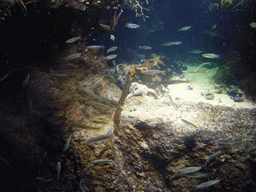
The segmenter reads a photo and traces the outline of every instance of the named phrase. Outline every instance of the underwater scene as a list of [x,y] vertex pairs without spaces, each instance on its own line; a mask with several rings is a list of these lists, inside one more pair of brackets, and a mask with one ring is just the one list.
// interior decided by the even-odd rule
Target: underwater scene
[[0,175],[0,192],[191,192],[195,191],[218,192],[256,192],[256,45],[256,0],[0,0]]

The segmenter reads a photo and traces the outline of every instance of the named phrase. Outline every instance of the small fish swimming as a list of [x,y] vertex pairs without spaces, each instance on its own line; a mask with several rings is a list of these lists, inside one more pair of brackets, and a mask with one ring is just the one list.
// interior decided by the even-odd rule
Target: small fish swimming
[[205,163],[204,166],[206,166],[210,160],[214,159],[215,158],[221,154],[221,151],[219,151],[215,153],[209,157],[208,158]]
[[214,29],[218,26],[215,24],[211,26],[211,29]]
[[117,57],[117,54],[111,54],[113,55],[109,55],[105,57],[103,57],[107,60],[111,60]]
[[111,34],[110,37],[110,38],[114,43],[115,41],[115,36]]
[[116,166],[116,163],[114,161],[107,159],[97,159],[99,160],[95,160],[90,163],[97,164],[111,164],[115,166]]
[[76,42],[76,41],[81,39],[81,36],[79,36],[71,38],[66,41],[67,44],[71,43]]
[[152,74],[150,75],[157,74],[164,74],[165,72],[166,71],[154,70],[142,70],[141,73],[144,74]]
[[79,187],[81,191],[81,192],[85,192],[85,191],[82,185],[83,185],[83,181],[81,180],[79,183]]
[[180,31],[185,31],[190,29],[192,27],[190,26],[187,26],[183,27],[177,30]]
[[72,126],[76,128],[87,129],[101,129],[101,127],[94,127],[82,124],[74,123]]
[[22,88],[23,87],[25,87],[28,83],[30,76],[29,72],[25,80],[23,80]]
[[64,152],[69,148],[71,139],[72,137],[72,133],[67,140],[64,146],[63,151]]
[[194,172],[198,171],[203,168],[199,167],[184,167],[182,168],[176,168],[176,173],[189,174],[193,173]]
[[8,161],[1,156],[0,157],[0,161],[4,162],[12,171],[13,169],[11,165],[10,165]]
[[201,183],[201,184],[196,186],[195,189],[199,189],[208,187],[213,185],[219,182],[221,180],[212,180],[207,182]]
[[220,58],[220,55],[219,55],[212,53],[206,53],[201,55],[204,56],[202,57],[209,58],[213,59]]
[[106,134],[107,135],[102,135],[95,137],[92,138],[86,141],[85,144],[88,144],[86,145],[97,143],[106,141],[107,139],[112,137],[111,133],[110,135]]
[[57,180],[59,181],[60,174],[61,168],[61,162],[58,162],[57,165]]
[[121,121],[125,121],[131,123],[131,124],[135,124],[136,122],[137,121],[129,118],[121,118]]
[[82,53],[77,53],[73,54],[63,58],[64,59],[66,60],[75,59],[81,56]]
[[139,46],[138,48],[140,49],[147,50],[153,49],[149,46]]
[[116,50],[118,47],[116,46],[112,46],[114,47],[110,47],[107,51],[106,53],[112,52]]
[[203,177],[207,177],[208,175],[209,174],[198,172],[190,174],[183,174],[188,177],[198,178]]
[[178,45],[182,43],[183,42],[177,41],[173,41],[175,42],[167,42],[162,44],[161,46],[167,46]]
[[256,22],[251,22],[250,25],[252,28],[256,28]]
[[136,24],[131,23],[127,23],[124,25],[128,28],[139,28],[140,26]]
[[88,49],[105,49],[105,46],[103,45],[91,45],[86,47]]
[[50,182],[51,180],[52,179],[48,179],[48,180],[41,177],[36,177],[36,179],[42,181],[46,182]]
[[189,51],[188,53],[199,54],[203,52],[204,51],[198,50],[191,50],[193,51]]
[[183,122],[196,128],[197,128],[197,126],[190,122],[184,119],[181,119]]

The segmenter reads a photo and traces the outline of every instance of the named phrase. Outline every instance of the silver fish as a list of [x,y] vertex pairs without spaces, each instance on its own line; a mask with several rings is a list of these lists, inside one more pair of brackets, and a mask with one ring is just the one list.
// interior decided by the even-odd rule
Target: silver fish
[[107,139],[112,137],[112,135],[99,135],[101,136],[94,137],[86,141],[85,144],[87,144],[87,145],[101,142],[108,140]]
[[208,158],[206,161],[204,166],[206,166],[210,160],[213,160],[211,159],[215,158],[221,154],[221,151],[219,151],[215,153],[209,157]]
[[213,59],[220,58],[220,55],[219,55],[212,53],[206,53],[201,55],[204,56],[202,57],[209,58]]
[[103,45],[91,45],[86,47],[88,49],[105,49],[105,46]]
[[181,119],[183,122],[196,128],[197,128],[197,126],[190,122],[184,119]]
[[63,58],[66,60],[74,59],[80,57],[82,53],[76,53],[71,55],[70,55],[66,57]]
[[113,55],[109,55],[105,57],[103,57],[107,60],[111,60],[117,57],[117,54],[111,54]]
[[4,162],[9,168],[13,170],[12,166],[10,165],[8,161],[1,156],[0,157],[0,161]]
[[187,174],[183,174],[188,177],[198,178],[202,177],[206,177],[209,175],[205,173],[197,172],[198,173]]
[[66,41],[67,44],[71,43],[76,42],[76,41],[81,39],[81,36],[79,36],[71,38]]
[[63,151],[64,152],[69,148],[72,135],[72,133],[67,140],[64,146]]
[[196,186],[195,189],[198,189],[208,187],[213,185],[219,182],[221,180],[212,180],[207,182],[201,183],[201,184]]
[[116,163],[114,161],[107,159],[97,159],[99,160],[95,160],[90,163],[97,164],[111,164],[115,166],[116,166]]
[[124,25],[128,28],[139,28],[140,26],[136,24],[131,23],[127,23]]
[[61,169],[61,162],[58,162],[57,165],[57,179],[59,182],[59,178]]
[[191,50],[193,51],[189,51],[188,53],[199,54],[203,52],[204,51],[198,50]]
[[139,49],[148,50],[153,49],[149,46],[138,46]]
[[181,168],[176,168],[176,173],[189,174],[190,174],[199,170],[203,168],[200,167],[185,167]]
[[191,26],[187,26],[183,27],[177,30],[180,31],[185,31],[191,28]]
[[36,177],[36,179],[42,181],[46,182],[50,182],[51,180],[52,179],[48,179],[48,180],[41,177]]
[[79,183],[79,185],[81,192],[85,192],[85,191],[82,185],[84,185],[81,183],[83,183],[82,179]]
[[115,51],[118,47],[116,46],[112,46],[114,47],[110,47],[107,51],[107,53]]
[[162,44],[161,46],[167,46],[178,45],[182,43],[183,42],[175,41],[173,42],[167,42]]
[[164,74],[165,72],[166,71],[154,70],[144,70],[140,72],[143,74]]

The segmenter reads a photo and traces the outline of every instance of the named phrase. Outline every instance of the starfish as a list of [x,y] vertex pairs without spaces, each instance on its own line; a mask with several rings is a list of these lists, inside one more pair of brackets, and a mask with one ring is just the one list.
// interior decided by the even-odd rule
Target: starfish
[[117,14],[116,10],[114,14],[115,15],[113,15],[109,24],[110,25],[100,24],[100,25],[103,29],[109,32],[114,30],[115,26],[116,26],[121,15],[123,11],[122,9],[118,15]]
[[165,66],[165,64],[160,60],[161,58],[161,56],[156,56],[153,58],[148,60],[144,59],[144,64],[143,62],[142,66],[148,68],[146,69],[150,70],[154,68],[158,68],[158,69],[160,68],[158,64],[161,64]]
[[132,84],[131,82],[130,92],[127,97],[126,99],[128,99],[132,97],[133,96],[135,96],[140,95],[145,96],[149,93],[153,95],[156,99],[157,97],[157,92],[156,94],[155,90],[149,88],[145,85],[140,84],[135,82],[133,82]]

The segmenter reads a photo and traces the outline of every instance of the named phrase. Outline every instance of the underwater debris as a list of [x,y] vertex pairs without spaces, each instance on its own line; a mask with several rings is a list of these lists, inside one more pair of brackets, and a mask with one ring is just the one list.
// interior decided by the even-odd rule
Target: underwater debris
[[207,182],[201,183],[201,184],[196,186],[195,189],[199,189],[208,187],[213,185],[219,182],[221,180],[212,180]]
[[176,173],[189,174],[193,173],[202,169],[202,167],[184,167],[182,168],[176,168]]
[[112,137],[114,135],[110,134],[105,134],[107,135],[102,135],[95,137],[92,138],[86,141],[85,144],[89,145],[92,144],[96,143],[103,142]]
[[209,162],[210,161],[215,158],[221,154],[221,151],[219,151],[215,153],[209,157],[208,158],[205,163],[204,166],[206,166]]
[[97,159],[99,160],[95,160],[90,163],[97,164],[110,164],[116,166],[117,166],[115,162],[111,160],[107,159]]
[[63,151],[64,152],[69,148],[71,139],[72,137],[72,133],[67,140],[64,146]]
[[57,162],[57,181],[59,181],[60,174],[61,168],[61,162]]
[[197,126],[190,122],[184,119],[181,119],[183,122],[196,128],[197,128]]

